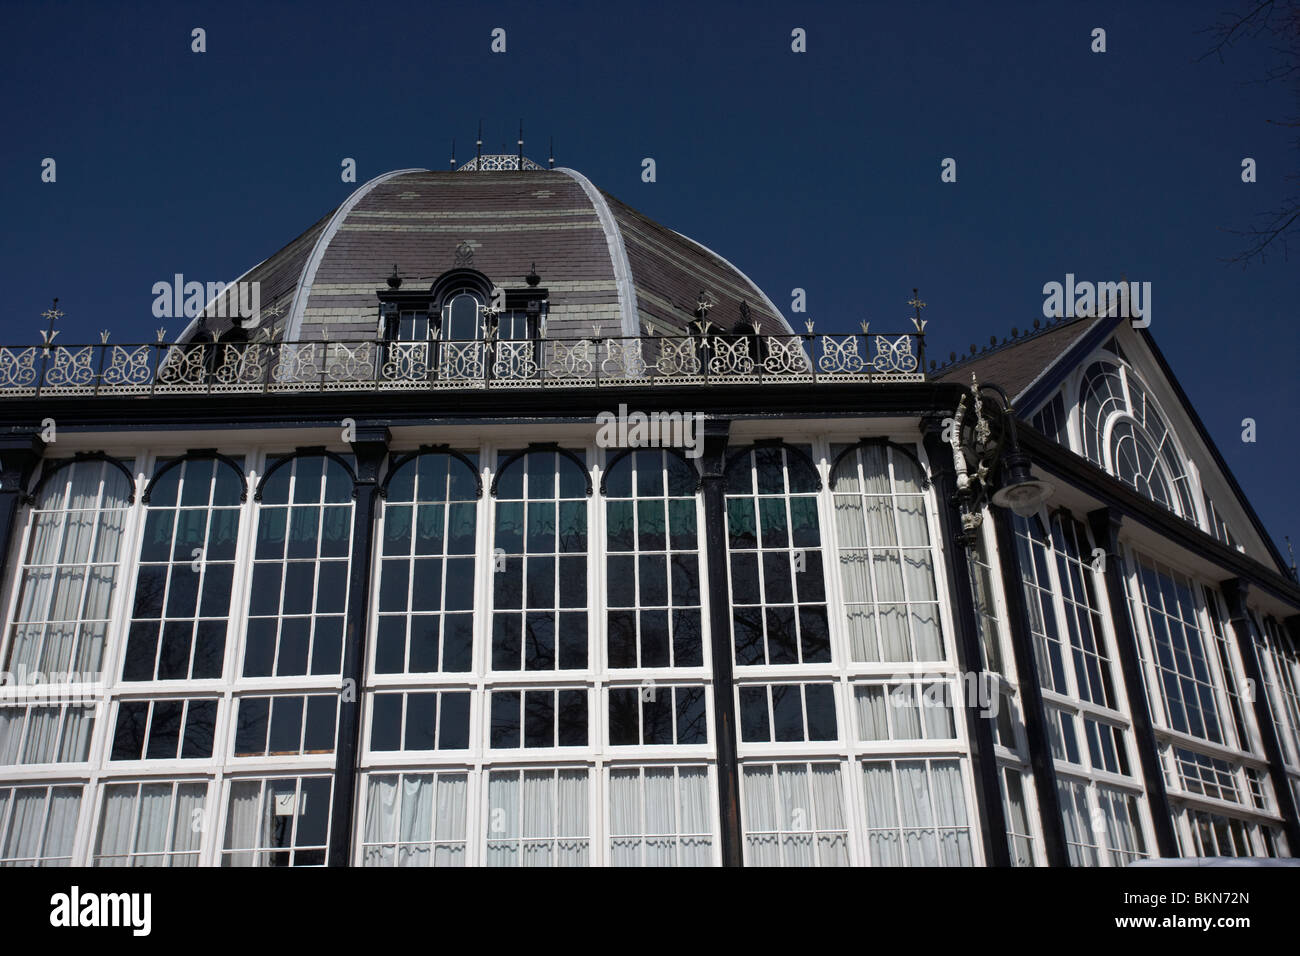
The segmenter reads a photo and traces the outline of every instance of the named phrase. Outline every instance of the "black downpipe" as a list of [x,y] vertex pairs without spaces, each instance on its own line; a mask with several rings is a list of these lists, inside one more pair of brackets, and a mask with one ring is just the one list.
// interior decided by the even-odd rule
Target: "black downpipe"
[[356,459],[355,509],[342,675],[344,689],[340,697],[338,733],[329,843],[328,866],[343,867],[350,865],[354,829],[360,747],[360,736],[367,625],[368,620],[372,556],[380,470],[387,452],[390,435],[384,426],[356,427],[356,436],[351,443]]

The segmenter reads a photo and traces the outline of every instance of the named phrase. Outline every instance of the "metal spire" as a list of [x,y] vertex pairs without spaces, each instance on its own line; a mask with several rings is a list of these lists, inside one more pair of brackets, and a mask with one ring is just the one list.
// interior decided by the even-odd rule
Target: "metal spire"
[[553,170],[555,161],[553,143],[553,135],[550,139],[550,145],[548,163],[548,168]]
[[519,122],[519,134],[517,143],[518,149],[518,154],[517,171],[523,171],[523,134],[522,117]]
[[453,138],[451,151],[450,166],[453,171],[456,167],[455,148],[455,139]]
[[914,287],[913,294],[913,299],[909,300],[907,304],[913,306],[916,314],[912,320],[918,333],[923,333],[928,320],[921,319],[921,311],[927,305],[924,301],[920,300],[918,290]]
[[481,161],[482,135],[482,121],[480,117],[478,128],[478,133],[476,143],[476,171],[481,171],[482,166]]
[[54,329],[54,324],[57,319],[62,318],[65,313],[58,310],[57,305],[59,300],[56,296],[53,300],[53,306],[40,315],[48,320],[48,331],[42,333],[45,345],[48,346],[52,343],[57,333]]

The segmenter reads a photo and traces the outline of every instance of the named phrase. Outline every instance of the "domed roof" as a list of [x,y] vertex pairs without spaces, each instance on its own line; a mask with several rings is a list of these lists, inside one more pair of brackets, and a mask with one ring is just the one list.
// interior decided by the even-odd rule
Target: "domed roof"
[[[516,157],[483,156],[451,172],[403,169],[381,175],[359,187],[345,202],[275,254],[239,278],[242,282],[260,281],[261,329],[281,340],[366,339],[376,336],[379,291],[396,264],[405,290],[428,289],[439,276],[453,268],[470,266],[505,289],[526,287],[525,277],[535,265],[548,299],[547,338],[590,337],[594,325],[602,336],[641,336],[648,325],[658,334],[679,334],[694,320],[701,291],[715,303],[707,317],[716,325],[730,329],[741,321],[743,302],[763,332],[789,332],[791,327],[770,299],[740,270],[704,246],[655,222],[601,190],[573,169],[546,170],[525,159],[522,171]],[[229,320],[208,320],[207,328],[220,333]]]

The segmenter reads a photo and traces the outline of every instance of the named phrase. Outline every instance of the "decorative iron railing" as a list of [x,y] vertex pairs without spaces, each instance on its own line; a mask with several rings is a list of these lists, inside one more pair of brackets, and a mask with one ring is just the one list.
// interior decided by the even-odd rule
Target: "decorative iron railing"
[[211,342],[0,347],[0,397],[374,390],[417,390],[638,385],[709,385],[733,383],[897,382],[923,380],[924,334],[890,333],[609,337],[482,341],[323,341],[223,343]]

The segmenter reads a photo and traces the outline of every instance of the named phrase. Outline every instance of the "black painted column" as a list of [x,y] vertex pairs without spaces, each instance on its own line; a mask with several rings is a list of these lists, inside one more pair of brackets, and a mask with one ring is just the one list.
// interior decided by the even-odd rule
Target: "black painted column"
[[1137,641],[1128,611],[1128,597],[1123,576],[1124,569],[1118,534],[1123,517],[1111,509],[1101,508],[1086,515],[1096,545],[1106,552],[1103,570],[1118,656],[1129,702],[1130,716],[1152,818],[1158,853],[1164,857],[1179,857],[1179,851],[1173,828],[1173,816],[1150,715],[1151,707],[1139,657]]
[[704,535],[709,581],[710,611],[709,629],[713,678],[714,721],[716,735],[720,846],[723,866],[743,866],[743,834],[740,813],[740,795],[731,629],[725,510],[725,487],[724,472],[730,420],[706,419],[704,423],[704,450],[700,461],[702,492],[705,520]]
[[[966,674],[979,674],[980,686],[987,686],[988,676],[984,671],[967,548],[961,538],[962,528],[957,498],[951,445],[942,439],[943,421],[935,416],[925,419],[924,445],[930,462],[945,556],[945,575],[953,613],[954,639],[959,667]],[[1011,866],[1004,807],[994,748],[993,715],[981,716],[980,695],[967,693],[965,711],[977,805],[977,815],[987,864],[993,866]]]
[[1276,797],[1292,855],[1300,855],[1300,820],[1292,791],[1289,785],[1280,741],[1267,694],[1263,671],[1263,663],[1259,658],[1258,646],[1263,643],[1263,635],[1257,634],[1255,624],[1247,610],[1248,583],[1240,579],[1229,579],[1220,583],[1240,652],[1246,678],[1252,682],[1255,691],[1251,696],[1254,712]]
[[13,543],[12,538],[15,528],[15,520],[29,480],[47,445],[36,433],[15,431],[0,437],[0,580],[7,571],[8,558]]
[[1047,730],[1047,713],[1039,682],[1039,672],[1036,661],[1021,569],[1010,512],[995,507],[992,511],[994,520],[1003,588],[1008,612],[1008,625],[1012,640],[1031,766],[1034,779],[1045,850],[1049,866],[1069,866],[1068,844],[1061,811],[1053,757]]
[[360,737],[369,599],[379,475],[391,436],[385,426],[356,426],[352,446],[356,460],[355,507],[342,673],[344,690],[340,700],[333,803],[331,816],[328,864],[336,867],[350,865],[355,822],[358,766],[361,749]]

